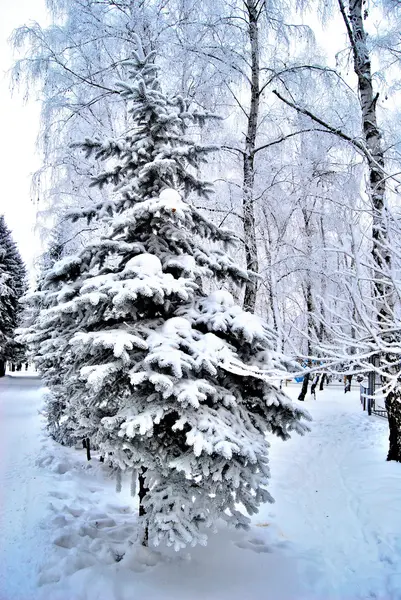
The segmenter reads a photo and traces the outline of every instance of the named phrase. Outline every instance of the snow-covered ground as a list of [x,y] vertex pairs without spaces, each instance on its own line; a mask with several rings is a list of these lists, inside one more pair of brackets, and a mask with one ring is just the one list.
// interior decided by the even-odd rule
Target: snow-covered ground
[[52,549],[47,533],[43,530],[42,525],[47,516],[48,492],[46,474],[35,464],[41,447],[41,425],[38,413],[42,395],[39,379],[5,377],[0,380],[0,600],[31,600],[37,596],[37,572],[46,556]]
[[[304,404],[314,418],[311,434],[285,443],[273,439],[271,448],[272,490],[277,504],[265,506],[253,520],[253,526],[249,532],[232,532],[223,526],[209,540],[208,546],[179,553],[163,548],[147,551],[135,545],[135,509],[127,484],[120,495],[115,494],[115,483],[107,477],[108,469],[99,463],[96,456],[87,464],[83,450],[65,449],[46,439],[40,431],[40,391],[34,379],[3,378],[0,382],[0,498],[0,600],[134,600],[145,597],[149,600],[302,600],[401,599],[401,465],[386,462],[387,421],[361,412],[357,391],[344,395],[340,387],[329,388]],[[299,388],[289,385],[288,392],[295,397]]]

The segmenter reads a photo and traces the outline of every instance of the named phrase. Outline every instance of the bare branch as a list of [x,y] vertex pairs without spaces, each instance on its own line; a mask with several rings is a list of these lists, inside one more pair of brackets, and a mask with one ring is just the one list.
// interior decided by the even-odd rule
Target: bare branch
[[328,131],[333,134],[350,143],[354,148],[365,156],[370,162],[373,160],[371,155],[366,148],[363,143],[345,133],[340,129],[332,126],[321,119],[305,108],[301,107],[285,98],[276,90],[273,90],[273,94],[275,94],[280,100],[286,104],[291,107],[299,113],[307,116],[317,123],[322,126]]

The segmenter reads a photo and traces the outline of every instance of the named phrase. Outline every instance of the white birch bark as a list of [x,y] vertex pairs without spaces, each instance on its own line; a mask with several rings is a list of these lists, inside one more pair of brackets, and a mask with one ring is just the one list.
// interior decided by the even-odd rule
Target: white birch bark
[[[259,13],[256,0],[246,0],[245,5],[248,15],[248,28],[251,51],[251,74],[250,107],[248,117],[245,147],[243,157],[243,213],[246,268],[258,274],[259,269],[256,236],[254,191],[255,175],[255,154],[260,98],[260,58],[258,25]],[[244,299],[244,309],[254,313],[256,303],[257,285],[256,281],[253,277],[246,283]]]

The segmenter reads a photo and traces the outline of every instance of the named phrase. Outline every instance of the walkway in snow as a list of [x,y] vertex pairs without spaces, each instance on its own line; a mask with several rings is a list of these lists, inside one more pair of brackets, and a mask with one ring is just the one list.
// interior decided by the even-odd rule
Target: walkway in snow
[[[401,464],[385,461],[388,443],[388,428],[386,420],[375,416],[370,417],[360,408],[358,391],[345,395],[340,388],[334,389],[329,388],[305,405],[314,418],[309,435],[282,444],[274,442],[271,454],[272,476],[272,493],[277,501],[272,510],[275,521],[280,524],[284,533],[298,549],[302,548],[302,577],[307,583],[313,598],[401,600]],[[296,390],[293,386],[288,392],[296,398]]]
[[37,571],[47,552],[46,536],[42,528],[42,519],[46,514],[47,497],[44,474],[35,464],[41,445],[41,422],[38,412],[41,401],[40,381],[37,379],[4,377],[0,381],[0,600],[30,600],[35,598],[37,583]]
[[[248,532],[232,532],[222,526],[217,535],[211,535],[208,546],[177,554],[166,548],[147,551],[135,545],[135,509],[126,484],[121,495],[116,495],[106,467],[94,459],[87,464],[83,450],[65,449],[48,440],[43,446],[37,409],[39,402],[38,386],[31,380],[7,380],[0,381],[0,438],[4,446],[0,468],[0,484],[3,496],[0,515],[0,600],[138,600],[145,597],[149,600],[360,600],[401,600],[401,465],[386,462],[387,421],[362,413],[356,392],[344,396],[339,388],[329,388],[304,404],[314,418],[311,434],[285,443],[273,439],[271,449],[272,491],[277,504],[264,506]],[[40,564],[40,571],[35,590],[35,572]],[[296,397],[296,386],[287,390]]]

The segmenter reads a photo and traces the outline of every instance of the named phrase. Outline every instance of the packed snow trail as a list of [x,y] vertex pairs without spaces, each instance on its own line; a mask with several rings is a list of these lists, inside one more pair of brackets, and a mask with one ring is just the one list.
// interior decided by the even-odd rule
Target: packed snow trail
[[[357,390],[345,396],[340,388],[329,388],[317,396],[317,401],[309,399],[306,406],[314,418],[309,435],[284,443],[274,442],[270,456],[273,476],[271,491],[277,502],[270,513],[281,526],[285,536],[298,548],[304,547],[300,562],[304,566],[303,580],[310,578],[312,597],[343,600],[371,598],[401,600],[401,464],[385,461],[388,442],[387,420],[374,416],[369,417],[361,409]],[[296,388],[292,387],[289,393],[295,397]]]
[[40,380],[33,378],[5,377],[0,379],[0,600],[36,600],[38,569],[46,555],[48,548],[42,526],[42,519],[46,516],[47,496],[44,474],[36,465],[36,459],[40,450],[42,434],[41,430],[42,424],[38,413],[41,403],[42,394]]

